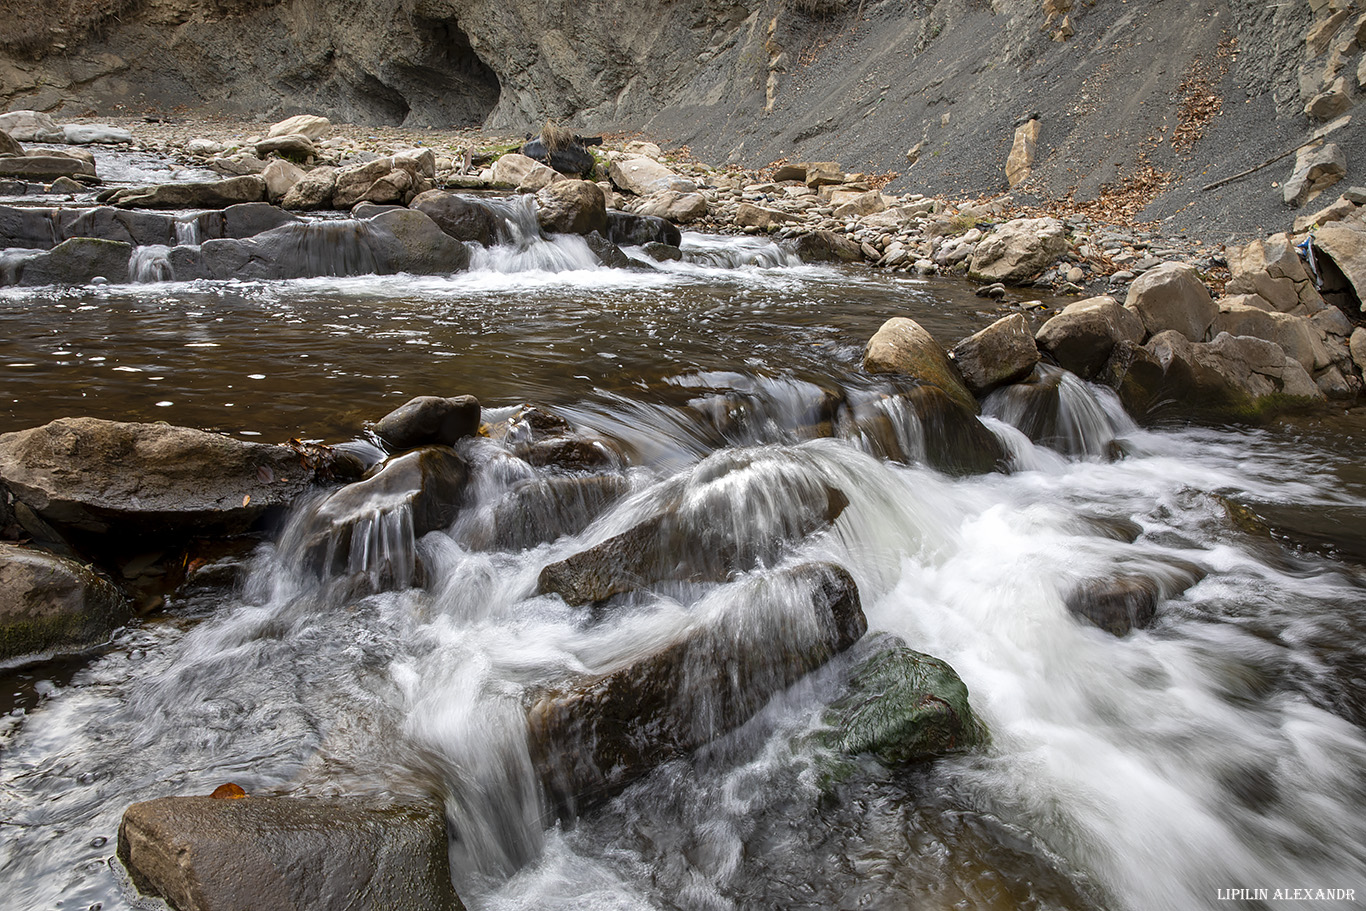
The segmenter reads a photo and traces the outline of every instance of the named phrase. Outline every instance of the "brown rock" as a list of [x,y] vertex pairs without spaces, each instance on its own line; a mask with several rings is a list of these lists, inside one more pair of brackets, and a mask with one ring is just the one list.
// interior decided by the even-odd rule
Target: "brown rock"
[[960,374],[943,349],[930,333],[913,320],[898,317],[889,319],[870,340],[865,351],[863,366],[868,372],[906,375],[937,387],[975,415],[979,411],[977,401],[964,385]]
[[1038,348],[1023,316],[1015,313],[998,321],[960,342],[952,351],[953,360],[961,372],[967,387],[975,396],[981,397],[997,387],[1020,379],[1029,374],[1040,358]]

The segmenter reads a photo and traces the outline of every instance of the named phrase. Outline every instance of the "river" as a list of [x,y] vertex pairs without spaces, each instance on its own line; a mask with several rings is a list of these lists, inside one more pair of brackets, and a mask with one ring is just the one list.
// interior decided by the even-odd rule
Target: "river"
[[[451,529],[409,543],[426,585],[362,597],[307,583],[285,539],[260,545],[236,586],[196,588],[125,630],[90,657],[0,672],[0,873],[6,909],[137,909],[113,852],[118,821],[129,802],[237,783],[251,793],[401,795],[438,791],[446,797],[455,881],[469,906],[484,909],[1168,909],[1351,907],[1353,902],[1226,901],[1231,889],[1347,889],[1366,900],[1366,493],[1359,413],[1304,417],[1264,428],[1136,427],[1105,391],[1066,381],[1067,453],[1033,444],[989,406],[986,421],[1010,452],[1010,471],[952,478],[921,463],[914,418],[891,410],[905,463],[856,427],[828,436],[809,432],[811,404],[832,392],[850,402],[877,397],[880,387],[858,371],[863,344],[889,315],[912,316],[948,345],[1001,315],[956,283],[797,263],[762,240],[685,236],[687,260],[647,274],[592,267],[577,238],[489,254],[453,278],[386,277],[25,289],[0,291],[0,432],[74,415],[186,424],[273,442],[293,437],[365,447],[366,425],[415,395],[476,394],[495,423],[526,401],[547,407],[624,452],[628,493],[578,534],[524,549],[477,546],[481,518],[514,485],[540,475],[489,440],[469,444],[477,494]],[[857,580],[874,642],[887,633],[952,664],[992,738],[983,751],[897,772],[870,763],[832,787],[804,735],[818,726],[841,666],[874,646],[867,642],[774,700],[752,721],[690,759],[670,762],[573,826],[544,826],[527,776],[521,698],[545,682],[619,665],[729,611],[742,610],[755,571],[723,585],[662,585],[607,618],[534,591],[540,568],[630,527],[669,491],[702,494],[717,475],[726,477],[724,516],[759,517],[783,478],[819,478],[850,500],[839,520],[782,554],[779,565],[830,559]],[[1063,603],[1072,586],[1121,569],[1157,575],[1191,563],[1204,578],[1161,605],[1153,627],[1119,638],[1076,622]]]

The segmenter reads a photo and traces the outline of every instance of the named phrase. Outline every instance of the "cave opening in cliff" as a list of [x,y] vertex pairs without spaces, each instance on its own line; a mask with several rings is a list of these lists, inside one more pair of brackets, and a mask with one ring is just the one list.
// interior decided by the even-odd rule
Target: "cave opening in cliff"
[[403,122],[409,126],[452,127],[481,126],[500,100],[501,88],[497,75],[476,52],[468,36],[454,19],[433,19],[413,16],[412,26],[420,41],[418,52],[389,64],[386,82],[403,93],[409,109]]

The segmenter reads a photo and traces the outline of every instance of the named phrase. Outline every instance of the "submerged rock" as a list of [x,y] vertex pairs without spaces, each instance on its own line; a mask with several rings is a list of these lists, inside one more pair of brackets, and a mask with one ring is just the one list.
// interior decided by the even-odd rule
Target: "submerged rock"
[[128,619],[131,611],[126,599],[112,583],[86,566],[73,560],[40,551],[0,543],[0,661],[31,655],[82,650],[107,639],[111,631]]
[[137,540],[232,535],[248,532],[271,511],[285,507],[312,485],[318,466],[290,446],[253,443],[195,429],[159,424],[126,423],[87,418],[63,418],[37,428],[0,435],[0,479],[18,501],[62,532],[105,536],[108,545],[121,546]]
[[540,698],[528,712],[528,741],[534,767],[539,772],[554,814],[569,820],[616,793],[663,762],[680,757],[743,724],[779,692],[856,642],[867,629],[857,587],[846,570],[831,563],[809,563],[745,583],[742,603],[737,603],[713,624],[699,628],[682,641],[609,674],[586,680]]
[[388,446],[399,451],[429,444],[452,446],[460,439],[475,435],[479,430],[481,410],[479,402],[474,396],[464,395],[454,397],[422,396],[414,398],[382,418],[375,425],[375,432]]
[[970,708],[968,689],[951,666],[937,658],[913,650],[898,642],[861,661],[851,673],[847,694],[832,704],[823,718],[830,729],[819,738],[824,745],[847,755],[871,754],[881,763],[892,767],[922,762],[974,749],[986,743],[987,733]]
[[464,908],[451,884],[444,816],[439,807],[421,803],[382,805],[363,798],[213,797],[167,797],[131,805],[125,812],[118,832],[118,854],[139,892],[167,899],[178,911],[221,911],[227,909],[310,911],[457,911]]
[[630,481],[623,476],[614,473],[529,479],[517,485],[494,507],[485,524],[470,535],[469,542],[474,547],[489,550],[520,551],[570,535],[579,534],[610,505],[630,491]]
[[1147,628],[1155,618],[1160,601],[1176,597],[1205,576],[1204,569],[1185,561],[1170,561],[1148,567],[1146,572],[1121,572],[1109,578],[1084,582],[1069,592],[1065,599],[1066,608],[1075,616],[1113,635],[1122,637],[1135,629]]
[[834,522],[849,503],[845,495],[804,470],[804,465],[782,454],[729,451],[715,455],[699,465],[660,514],[604,542],[544,568],[539,576],[538,591],[560,595],[568,604],[577,605],[604,601],[613,596],[664,581],[723,581],[761,564],[771,564],[791,544]]

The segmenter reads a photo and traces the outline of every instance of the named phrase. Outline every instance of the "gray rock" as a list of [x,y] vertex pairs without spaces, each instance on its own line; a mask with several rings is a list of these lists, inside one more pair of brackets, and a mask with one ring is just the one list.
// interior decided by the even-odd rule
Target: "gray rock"
[[498,233],[499,220],[487,206],[474,199],[440,190],[429,190],[412,199],[410,207],[426,214],[447,234],[459,240],[476,242],[489,247],[495,243]]
[[[1318,255],[1330,259],[1347,281],[1350,301],[1343,301],[1343,308],[1349,312],[1359,312],[1366,299],[1366,226],[1355,220],[1348,220],[1325,225],[1313,234],[1313,245]],[[1325,294],[1329,293],[1325,287]]]
[[266,182],[267,198],[273,203],[279,203],[294,186],[304,178],[306,172],[290,162],[282,159],[272,159],[261,173],[262,179]]
[[48,180],[64,177],[96,177],[96,171],[93,164],[73,158],[40,152],[14,157],[0,157],[0,176]]
[[857,244],[842,235],[823,230],[810,232],[799,236],[795,242],[797,255],[805,262],[860,262],[863,258],[862,253]]
[[125,243],[82,237],[76,237],[64,241],[48,251],[35,254],[18,264],[17,284],[28,286],[63,284],[88,284],[96,278],[103,278],[112,283],[126,283],[129,279],[129,260],[133,248]]
[[78,651],[106,640],[111,631],[131,617],[131,610],[125,598],[111,582],[76,561],[40,551],[0,543],[0,662],[22,656]]
[[971,260],[969,275],[979,281],[1018,284],[1029,279],[1049,266],[1066,252],[1065,230],[1061,222],[1052,218],[1018,219],[1002,224],[978,244]]
[[532,761],[550,798],[553,814],[570,820],[611,796],[662,763],[683,756],[744,723],[778,693],[856,642],[867,629],[857,587],[847,571],[832,563],[810,563],[748,581],[745,610],[729,612],[715,624],[611,674],[586,679],[541,698],[528,712],[528,740]]
[[290,188],[280,202],[283,208],[295,211],[310,211],[332,207],[336,184],[336,168],[318,168],[306,173],[300,181]]
[[285,225],[302,223],[299,218],[271,204],[262,202],[236,204],[224,209],[219,217],[221,221],[212,236],[236,239],[252,237]]
[[614,157],[609,166],[609,176],[613,184],[621,190],[645,197],[668,191],[673,191],[682,194],[691,194],[697,191],[696,183],[682,177],[660,162],[645,156],[621,156]]
[[310,140],[319,140],[330,130],[331,124],[328,118],[319,115],[299,114],[285,119],[272,125],[266,133],[269,138],[294,135],[301,135]]
[[67,143],[84,145],[93,144],[129,144],[133,142],[133,135],[128,130],[104,125],[64,125],[62,129],[63,141]]
[[1028,375],[1040,359],[1040,353],[1023,315],[1015,314],[999,320],[957,344],[951,353],[968,389],[979,398],[999,386],[1016,381]]
[[1115,346],[1124,340],[1136,344],[1142,342],[1145,334],[1143,323],[1137,315],[1121,306],[1111,297],[1101,296],[1072,303],[1045,323],[1036,335],[1037,346],[1053,358],[1056,363],[1084,379],[1093,379],[1104,368]]
[[1333,119],[1349,111],[1353,105],[1345,77],[1337,77],[1325,90],[1314,95],[1305,105],[1304,112],[1312,121],[1325,122]]
[[629,213],[609,208],[606,212],[607,222],[606,238],[616,244],[623,245],[640,246],[651,243],[661,243],[676,247],[681,244],[681,233],[673,223],[662,217]]
[[307,161],[316,155],[316,149],[310,138],[301,134],[291,134],[269,137],[256,143],[254,149],[258,158],[265,159],[274,154],[297,160]]
[[1286,205],[1297,208],[1305,204],[1324,190],[1341,180],[1347,173],[1347,163],[1345,153],[1336,143],[1327,143],[1318,147],[1307,147],[1299,150],[1293,172],[1283,185],[1283,198]]
[[554,233],[568,233],[585,235],[594,232],[606,235],[608,226],[605,202],[602,191],[595,183],[583,180],[568,179],[551,183],[536,193],[537,218],[542,230]]
[[566,178],[546,165],[518,153],[509,153],[500,156],[492,166],[494,183],[511,187],[523,192],[536,192],[552,183]]
[[1169,262],[1148,270],[1129,286],[1125,307],[1139,316],[1149,336],[1171,329],[1178,331],[1192,341],[1203,341],[1206,333],[1218,312],[1218,307],[1211,298],[1208,290],[1196,275],[1193,267],[1183,263]]
[[221,181],[180,183],[118,190],[109,201],[115,206],[146,208],[223,208],[240,203],[267,201],[267,189],[265,180],[258,176],[248,175]]
[[705,216],[710,210],[705,196],[697,192],[683,192],[676,190],[667,190],[646,198],[635,206],[635,213],[643,216],[663,218],[675,224],[688,224]]
[[19,501],[60,531],[111,536],[111,540],[182,539],[187,535],[220,536],[240,534],[252,529],[270,510],[285,507],[312,485],[316,469],[295,448],[246,442],[222,435],[171,425],[114,422],[89,418],[62,418],[41,427],[0,435],[0,479]]
[[463,438],[475,435],[479,428],[481,412],[480,404],[474,396],[464,395],[450,398],[431,396],[416,397],[384,417],[375,425],[375,432],[391,449],[402,450],[432,444],[451,446]]
[[741,227],[755,227],[766,230],[774,226],[783,224],[796,220],[794,215],[782,211],[758,206],[748,203],[741,203],[734,216],[734,223]]
[[868,342],[863,361],[863,368],[870,373],[904,375],[937,387],[973,414],[978,412],[977,401],[964,385],[960,372],[930,333],[913,320],[897,317],[888,320]]
[[65,141],[63,130],[56,123],[49,114],[34,111],[21,110],[0,114],[0,131],[4,131],[20,142],[37,142],[52,143]]
[[208,797],[167,797],[128,806],[118,830],[118,854],[134,884],[143,894],[162,897],[180,911],[217,911],[248,908],[263,911],[456,911],[464,908],[452,887],[444,816],[438,806],[418,803],[381,806],[362,798],[247,797],[233,800]]

